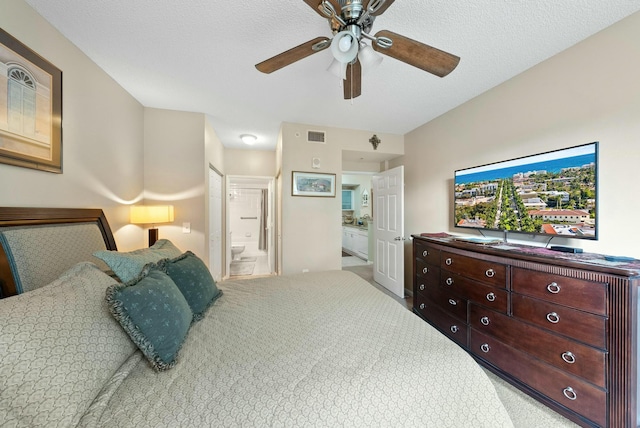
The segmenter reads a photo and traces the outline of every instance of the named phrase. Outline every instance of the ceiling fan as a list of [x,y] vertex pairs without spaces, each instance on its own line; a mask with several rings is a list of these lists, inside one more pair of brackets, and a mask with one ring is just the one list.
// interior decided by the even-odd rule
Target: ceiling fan
[[[344,99],[351,99],[361,95],[361,81],[362,67],[368,67],[382,60],[374,51],[384,54],[438,76],[443,77],[455,69],[459,62],[459,57],[387,30],[378,31],[374,36],[370,33],[374,20],[391,6],[395,0],[302,0],[329,22],[333,37],[318,37],[279,54],[254,66],[260,71],[268,74],[330,47],[334,58],[329,70],[339,74],[344,79]],[[364,40],[370,40],[371,46],[366,44]]]

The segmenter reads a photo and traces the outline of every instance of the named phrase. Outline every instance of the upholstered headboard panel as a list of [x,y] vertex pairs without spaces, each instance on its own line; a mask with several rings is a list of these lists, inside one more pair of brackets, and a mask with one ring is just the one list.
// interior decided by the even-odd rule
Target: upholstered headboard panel
[[1,298],[36,289],[53,281],[62,273],[80,261],[91,261],[99,265],[103,262],[92,256],[93,252],[100,250],[116,250],[116,244],[103,212],[99,209],[0,208],[0,288]]

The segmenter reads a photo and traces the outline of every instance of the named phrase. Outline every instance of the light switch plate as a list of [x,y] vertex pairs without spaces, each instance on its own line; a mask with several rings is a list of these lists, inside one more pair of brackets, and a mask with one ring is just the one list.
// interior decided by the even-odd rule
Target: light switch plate
[[184,222],[182,228],[183,233],[188,234],[191,232],[191,226],[189,222]]

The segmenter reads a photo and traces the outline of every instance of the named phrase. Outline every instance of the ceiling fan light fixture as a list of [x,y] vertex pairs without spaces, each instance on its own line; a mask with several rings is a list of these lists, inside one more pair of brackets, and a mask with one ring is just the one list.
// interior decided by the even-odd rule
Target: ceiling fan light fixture
[[357,56],[359,48],[359,44],[354,34],[349,31],[341,31],[335,35],[331,43],[331,51],[335,59],[339,62],[345,64],[351,63]]
[[371,46],[365,45],[359,50],[358,58],[362,66],[363,72],[365,74],[371,70],[379,66],[383,59],[382,55],[378,54]]
[[252,145],[256,142],[257,138],[255,135],[247,134],[244,134],[240,135],[240,138],[244,144],[248,145]]
[[342,63],[338,61],[334,58],[327,69],[328,72],[341,79],[344,80],[346,79],[346,73],[347,65],[346,63]]

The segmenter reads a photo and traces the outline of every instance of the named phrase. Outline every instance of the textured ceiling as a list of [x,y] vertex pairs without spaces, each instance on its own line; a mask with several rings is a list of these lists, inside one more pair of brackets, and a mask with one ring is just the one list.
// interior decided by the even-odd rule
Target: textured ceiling
[[268,75],[256,71],[254,64],[318,36],[331,36],[328,23],[301,0],[224,0],[118,0],[98,1],[76,0],[26,0],[31,6],[145,106],[206,113],[225,147],[243,148],[239,135],[250,132],[259,138],[253,148],[271,150],[275,148],[280,123],[287,122],[366,130],[379,133],[404,134],[640,9],[640,2],[628,0],[463,0],[398,0],[374,22],[372,33],[387,29],[462,57],[459,66],[446,78],[439,78],[386,56],[381,65],[362,77],[362,96],[351,101],[343,101],[341,81],[326,71],[331,59],[330,51],[326,50]]

